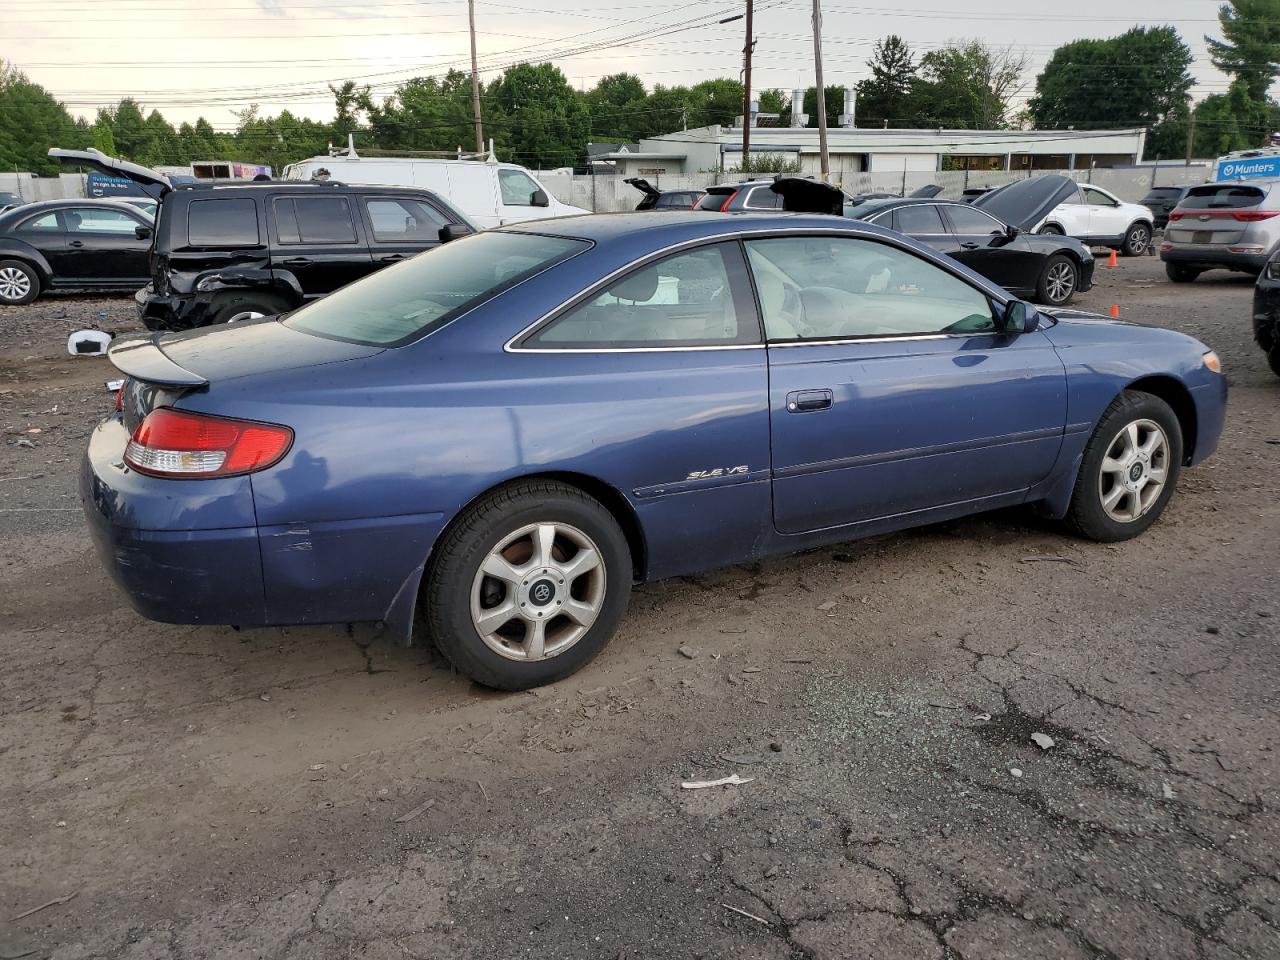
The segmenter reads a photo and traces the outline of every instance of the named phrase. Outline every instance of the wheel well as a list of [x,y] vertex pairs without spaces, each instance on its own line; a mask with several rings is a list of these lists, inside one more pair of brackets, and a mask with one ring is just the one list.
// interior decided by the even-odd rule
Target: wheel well
[[471,499],[458,510],[453,521],[441,533],[438,540],[443,540],[449,529],[473,504],[501,489],[515,483],[533,480],[552,480],[577,488],[598,501],[609,511],[621,528],[626,539],[632,560],[634,578],[638,581],[644,579],[647,569],[647,550],[643,531],[636,513],[624,495],[608,483],[590,475],[567,471],[549,471],[512,477],[481,492]]
[[0,261],[10,260],[18,262],[34,271],[40,283],[41,287],[45,287],[49,286],[51,279],[51,275],[47,273],[40,263],[27,256],[5,252],[0,252]]
[[1156,396],[1168,403],[1178,418],[1184,441],[1183,457],[1184,463],[1188,462],[1194,453],[1197,436],[1197,418],[1195,405],[1190,391],[1179,381],[1171,377],[1163,376],[1151,376],[1140,379],[1129,384],[1126,389],[1130,391],[1141,392]]

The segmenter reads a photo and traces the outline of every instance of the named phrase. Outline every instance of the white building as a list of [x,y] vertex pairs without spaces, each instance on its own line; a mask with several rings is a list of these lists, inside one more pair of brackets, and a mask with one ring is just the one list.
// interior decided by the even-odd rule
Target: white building
[[[828,131],[828,149],[833,179],[856,173],[923,172],[952,170],[1011,171],[1088,169],[1140,164],[1147,134],[1145,129],[1083,131],[1069,130],[913,130],[831,127]],[[630,177],[690,174],[731,170],[741,164],[742,128],[712,125],[640,140],[638,148],[624,147],[617,151],[593,156],[594,161],[612,161],[618,174]],[[752,155],[769,154],[800,161],[802,173],[819,173],[818,130],[804,127],[752,127],[750,141]]]

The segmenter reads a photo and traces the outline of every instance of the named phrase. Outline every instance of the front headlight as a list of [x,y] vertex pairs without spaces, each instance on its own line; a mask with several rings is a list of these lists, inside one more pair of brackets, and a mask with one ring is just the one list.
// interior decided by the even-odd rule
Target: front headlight
[[1204,366],[1211,371],[1217,374],[1222,374],[1222,366],[1221,361],[1216,352],[1211,350],[1205,353],[1202,358]]

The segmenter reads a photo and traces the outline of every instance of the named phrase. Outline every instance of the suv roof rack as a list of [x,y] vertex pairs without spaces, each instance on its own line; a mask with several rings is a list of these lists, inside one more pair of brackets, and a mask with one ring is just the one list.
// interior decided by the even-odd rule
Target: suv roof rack
[[349,186],[345,182],[334,180],[298,180],[273,178],[269,180],[220,179],[175,183],[173,189],[178,190],[192,190],[231,186],[284,186],[344,187]]

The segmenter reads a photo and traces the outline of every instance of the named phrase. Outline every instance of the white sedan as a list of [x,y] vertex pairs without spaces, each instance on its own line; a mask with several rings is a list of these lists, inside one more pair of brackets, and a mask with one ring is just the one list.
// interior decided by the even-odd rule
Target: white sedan
[[1151,244],[1154,220],[1153,212],[1145,206],[1124,202],[1106,190],[1090,184],[1081,184],[1075,193],[1053,210],[1039,226],[1036,233],[1066,235],[1079,239],[1087,245],[1116,248],[1125,256],[1138,256],[1145,252]]

